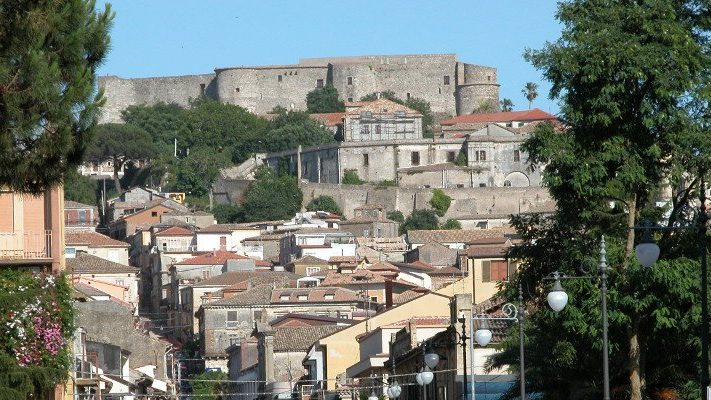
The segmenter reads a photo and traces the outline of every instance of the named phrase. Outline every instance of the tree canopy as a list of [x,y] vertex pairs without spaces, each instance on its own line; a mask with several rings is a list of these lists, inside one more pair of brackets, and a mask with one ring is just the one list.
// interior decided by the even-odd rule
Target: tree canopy
[[244,216],[247,221],[257,221],[291,219],[301,208],[303,199],[303,195],[300,189],[296,178],[288,175],[281,175],[266,167],[262,167],[255,173],[256,179],[248,188],[244,195],[244,200],[242,205]]
[[105,58],[109,45],[109,31],[113,15],[107,3],[103,12],[95,10],[95,2],[83,0],[37,2],[13,1],[4,3],[0,10],[0,111],[0,185],[16,190],[36,193],[62,182],[66,171],[77,166],[97,120],[99,109],[103,102],[101,92],[96,92],[96,70]]
[[155,157],[156,153],[151,136],[143,129],[137,126],[130,124],[123,124],[112,123],[108,124],[102,124],[97,126],[94,137],[87,148],[84,157],[86,161],[102,162],[108,159],[112,161],[113,169],[113,176],[116,189],[121,193],[121,186],[118,174],[127,162],[142,160],[148,160]]
[[430,103],[425,100],[420,98],[412,97],[404,101],[396,96],[393,91],[387,90],[389,91],[375,92],[362,97],[360,101],[373,101],[379,98],[387,99],[410,108],[418,112],[423,115],[422,122],[424,132],[432,132],[434,121],[434,115],[431,110]]
[[435,212],[438,216],[443,217],[446,213],[451,203],[452,198],[447,195],[443,190],[439,189],[433,189],[433,195],[430,201],[430,204],[433,208]]
[[419,209],[420,210],[415,210],[405,219],[404,223],[400,225],[401,234],[410,230],[434,230],[439,228],[439,222],[436,214],[433,210]]
[[522,88],[522,93],[528,102],[529,104],[529,110],[531,107],[533,102],[538,96],[538,84],[533,82],[527,82],[523,89]]
[[[556,269],[568,275],[580,275],[580,265],[595,266],[601,234],[606,236],[609,273],[610,368],[612,390],[628,394],[632,400],[638,400],[662,389],[672,389],[684,397],[696,397],[688,391],[699,370],[697,330],[698,319],[698,263],[690,231],[668,231],[658,237],[663,259],[650,269],[644,269],[634,259],[635,225],[640,218],[650,218],[669,226],[685,226],[693,222],[692,199],[698,187],[698,179],[688,179],[708,167],[709,137],[694,116],[700,95],[697,89],[709,75],[704,32],[709,32],[702,15],[706,10],[684,1],[625,3],[613,1],[575,0],[559,3],[558,17],[563,27],[561,38],[539,50],[529,50],[525,55],[552,83],[551,97],[561,99],[561,117],[567,129],[555,131],[552,125],[544,124],[522,145],[535,167],[545,166],[543,180],[557,204],[557,211],[551,218],[518,216],[511,221],[524,241],[509,254],[522,263],[518,277],[505,287],[507,295],[515,298],[517,284],[522,282],[525,299],[536,312],[529,317],[526,329],[528,391],[542,392],[547,398],[598,397],[601,390],[601,358],[600,293],[595,281],[565,281],[570,304],[559,314],[551,312],[544,299],[549,288],[541,279]],[[494,357],[494,366],[517,358],[518,338],[511,335],[505,344],[505,351]],[[674,189],[667,216],[656,204],[657,195],[667,185]]]
[[345,106],[343,102],[339,100],[337,89],[332,85],[326,85],[320,88],[316,88],[308,93],[306,100],[308,113],[328,113],[345,111]]
[[322,195],[313,199],[307,204],[306,209],[308,211],[324,211],[334,213],[339,215],[343,215],[343,213],[336,202],[331,196]]

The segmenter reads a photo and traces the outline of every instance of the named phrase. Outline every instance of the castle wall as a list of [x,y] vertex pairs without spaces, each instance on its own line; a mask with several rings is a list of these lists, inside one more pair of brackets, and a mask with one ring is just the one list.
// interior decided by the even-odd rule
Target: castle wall
[[223,102],[241,106],[254,113],[263,114],[270,112],[274,107],[279,106],[289,109],[306,110],[306,95],[316,87],[319,79],[324,86],[327,82],[328,67],[323,66],[305,67],[293,65],[287,66],[218,69],[216,82],[218,99]]
[[104,90],[106,99],[99,122],[103,123],[114,122],[122,122],[121,111],[132,105],[151,105],[161,102],[178,104],[182,106],[188,106],[191,99],[199,98],[203,94],[208,97],[216,98],[216,92],[213,82],[215,74],[205,74],[203,75],[189,75],[183,76],[125,79],[114,76],[103,76],[98,78],[98,87]]

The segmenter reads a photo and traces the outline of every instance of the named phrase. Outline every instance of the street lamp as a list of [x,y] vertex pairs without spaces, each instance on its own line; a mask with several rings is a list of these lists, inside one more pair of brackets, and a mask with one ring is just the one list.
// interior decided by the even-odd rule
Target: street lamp
[[373,388],[371,391],[370,397],[369,395],[368,400],[379,400],[379,399],[374,390]]
[[[492,332],[489,326],[489,321],[517,321],[519,325],[520,375],[520,396],[521,400],[526,400],[525,385],[524,336],[523,331],[524,313],[522,289],[519,283],[519,305],[521,309],[520,315],[516,306],[510,303],[504,304],[502,308],[503,317],[487,317],[486,315],[472,316],[472,322],[477,321],[479,325],[474,333],[474,341],[482,347],[486,347],[490,343],[493,336]],[[472,393],[474,393],[474,379],[475,373],[474,368],[472,365]],[[472,347],[472,361],[474,356]]]
[[568,299],[568,295],[564,290],[560,281],[570,279],[599,279],[601,286],[601,297],[603,340],[603,400],[610,400],[609,383],[609,370],[608,349],[609,345],[608,334],[607,295],[607,269],[606,250],[604,236],[602,236],[600,242],[599,260],[597,273],[598,277],[591,275],[571,277],[562,275],[557,271],[552,273],[552,277],[543,279],[555,281],[553,288],[547,295],[547,299],[550,307],[556,312],[562,311],[566,306]]
[[386,392],[389,399],[395,399],[399,397],[401,393],[401,388],[396,379],[390,384]]

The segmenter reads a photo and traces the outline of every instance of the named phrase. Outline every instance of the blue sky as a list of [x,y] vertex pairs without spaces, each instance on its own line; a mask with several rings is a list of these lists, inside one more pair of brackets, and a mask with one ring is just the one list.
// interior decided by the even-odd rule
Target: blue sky
[[512,99],[517,110],[529,107],[520,90],[530,80],[539,83],[541,90],[533,106],[554,113],[559,109],[556,101],[548,100],[549,84],[543,80],[542,74],[522,59],[524,48],[541,48],[545,42],[558,39],[561,27],[554,18],[556,4],[552,1],[480,0],[456,1],[393,1],[387,0],[367,1],[282,1],[152,0],[146,1],[118,0],[111,3],[116,15],[112,32],[112,49],[99,73],[124,77],[143,77],[209,73],[216,67],[244,65],[291,64],[304,57],[383,54],[456,53],[461,61],[497,67],[502,96]]

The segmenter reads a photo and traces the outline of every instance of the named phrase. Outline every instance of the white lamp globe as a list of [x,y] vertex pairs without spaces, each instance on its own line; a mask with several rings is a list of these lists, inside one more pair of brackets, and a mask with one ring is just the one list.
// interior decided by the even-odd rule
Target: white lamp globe
[[429,384],[433,381],[434,375],[432,371],[427,367],[421,372],[421,379],[424,385],[428,385]]
[[378,396],[375,394],[374,390],[373,390],[368,398],[368,400],[378,400]]
[[547,300],[549,305],[555,312],[559,312],[564,309],[567,304],[568,300],[568,296],[566,292],[562,290],[554,290],[549,292],[547,296]]
[[401,393],[401,388],[398,383],[397,381],[393,381],[387,390],[387,394],[390,399],[394,399],[399,397]]
[[492,334],[491,330],[487,329],[477,329],[475,332],[474,337],[475,341],[481,346],[483,347],[487,346],[490,342],[492,338]]
[[431,369],[432,369],[436,368],[439,363],[440,359],[440,356],[436,353],[426,353],[424,357],[424,361],[427,366]]
[[415,376],[416,382],[419,384],[417,385],[423,386],[424,384],[424,382],[422,376],[422,372],[418,372]]
[[652,242],[642,242],[635,247],[635,251],[637,258],[641,265],[647,268],[651,267],[658,259],[660,254],[660,248],[656,243]]

